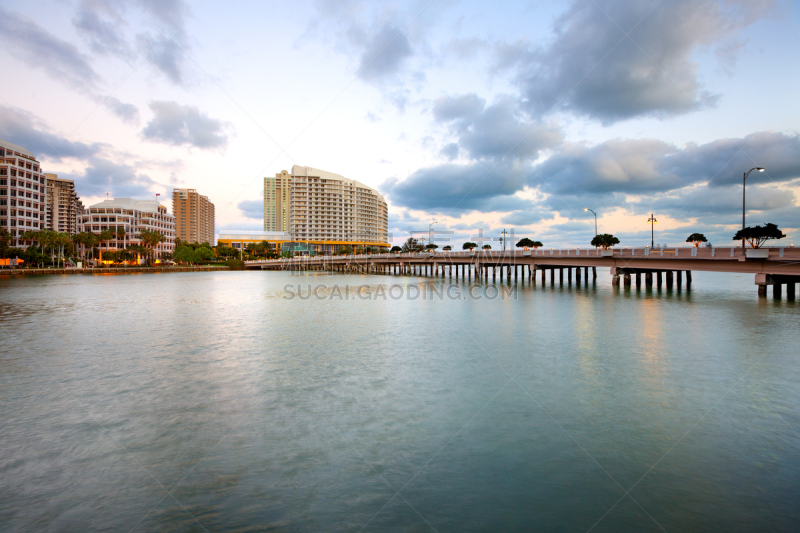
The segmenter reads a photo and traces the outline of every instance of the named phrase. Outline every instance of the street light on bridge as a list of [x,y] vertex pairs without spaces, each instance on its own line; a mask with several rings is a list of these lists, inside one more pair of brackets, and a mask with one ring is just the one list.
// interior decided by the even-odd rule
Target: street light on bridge
[[584,211],[591,212],[594,214],[595,220],[595,236],[599,235],[598,234],[597,227],[597,214],[591,209],[587,207],[587,208],[584,209]]
[[[743,181],[743,213],[742,230],[746,229],[745,228],[745,190],[746,180],[749,175],[753,170],[757,170],[759,172],[763,172],[765,169],[761,167],[755,167],[744,173]],[[742,245],[743,253],[745,253],[745,240],[743,236],[742,241]]]
[[652,213],[651,212],[651,216],[648,220],[648,222],[651,226],[651,249],[654,248],[654,225],[657,224],[657,221]]

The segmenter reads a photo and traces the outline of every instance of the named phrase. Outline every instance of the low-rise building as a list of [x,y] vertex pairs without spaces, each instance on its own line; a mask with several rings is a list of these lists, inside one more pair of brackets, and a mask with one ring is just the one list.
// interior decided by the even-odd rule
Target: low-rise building
[[274,231],[227,230],[219,233],[217,240],[217,245],[232,247],[240,250],[247,247],[248,244],[258,244],[266,241],[279,254],[282,250],[284,244],[290,243],[291,239],[288,232]]
[[[108,241],[99,244],[100,251],[125,249],[132,245],[145,245],[140,236],[143,229],[158,231],[165,236],[166,240],[158,245],[155,250],[156,259],[163,253],[173,253],[175,246],[175,218],[167,212],[166,208],[156,201],[150,200],[139,200],[128,198],[114,198],[91,205],[81,217],[80,231],[99,233],[104,230],[111,230],[115,233],[115,237]],[[118,232],[120,228],[124,230],[124,235],[120,236]]]
[[21,240],[21,235],[27,231],[37,231],[45,228],[46,192],[45,176],[35,156],[23,147],[0,139],[0,227],[11,234],[10,247],[26,247],[32,242]]

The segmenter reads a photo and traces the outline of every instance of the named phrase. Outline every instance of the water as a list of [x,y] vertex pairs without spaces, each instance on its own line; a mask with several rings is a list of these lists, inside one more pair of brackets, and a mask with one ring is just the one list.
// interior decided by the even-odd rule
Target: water
[[800,522],[800,363],[797,347],[799,304],[757,297],[751,275],[695,273],[692,291],[651,292],[612,288],[605,273],[589,287],[524,287],[513,297],[488,299],[337,299],[323,289],[320,299],[285,299],[284,285],[351,284],[417,285],[425,280],[411,277],[292,275],[280,272],[219,272],[156,275],[0,277],[0,530],[21,531],[252,531],[793,531]]

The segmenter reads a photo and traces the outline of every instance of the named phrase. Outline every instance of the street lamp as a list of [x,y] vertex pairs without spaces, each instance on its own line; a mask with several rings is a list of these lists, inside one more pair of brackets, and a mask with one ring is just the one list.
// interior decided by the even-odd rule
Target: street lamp
[[508,233],[504,228],[503,231],[501,233],[504,237],[501,237],[501,241],[503,244],[503,251],[507,250],[506,249],[506,240],[508,239],[503,238],[508,235]]
[[597,226],[597,214],[592,209],[586,208],[585,207],[584,211],[592,212],[594,214],[595,220],[595,233],[596,237],[598,235]]
[[[746,180],[749,175],[753,170],[757,170],[759,172],[763,172],[765,169],[761,167],[755,167],[750,169],[750,170],[743,174],[743,213],[742,230],[746,229],[745,228],[745,188]],[[745,253],[745,240],[743,235],[742,241],[742,245],[743,253]]]
[[648,222],[651,226],[651,249],[655,248],[654,247],[654,225],[657,224],[657,221],[652,213],[651,212],[651,216],[648,220]]

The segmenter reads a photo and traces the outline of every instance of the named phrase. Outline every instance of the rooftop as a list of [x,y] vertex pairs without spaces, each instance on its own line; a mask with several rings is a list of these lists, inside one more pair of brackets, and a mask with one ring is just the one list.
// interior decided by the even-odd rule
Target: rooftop
[[34,155],[31,152],[20,146],[1,139],[0,140],[0,146],[4,147],[7,149],[13,150],[29,157],[33,159],[36,159]]

